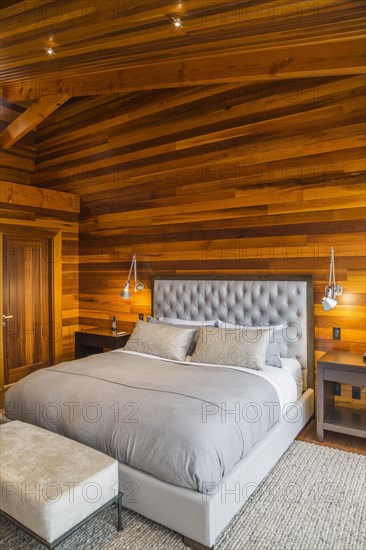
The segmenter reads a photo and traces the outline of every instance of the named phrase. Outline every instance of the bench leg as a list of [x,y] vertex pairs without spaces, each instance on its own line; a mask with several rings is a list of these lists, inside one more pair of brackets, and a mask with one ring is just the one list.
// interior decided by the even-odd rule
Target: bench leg
[[123,493],[121,492],[120,491],[117,502],[118,508],[118,516],[117,531],[121,531],[123,530],[122,511],[122,503]]

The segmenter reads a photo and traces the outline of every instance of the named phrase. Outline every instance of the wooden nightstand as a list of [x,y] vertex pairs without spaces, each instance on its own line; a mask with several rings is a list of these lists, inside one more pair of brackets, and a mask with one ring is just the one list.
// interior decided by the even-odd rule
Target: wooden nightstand
[[[130,336],[132,331],[130,327],[128,328],[122,328],[117,331],[113,331],[110,329],[94,328],[83,331],[75,331],[75,358],[79,359],[93,354],[102,353],[105,347],[112,350],[124,347]],[[124,330],[125,334],[117,334]]]
[[324,437],[324,430],[328,430],[360,437],[366,437],[366,410],[353,409],[341,406],[336,406],[334,399],[334,383],[347,384],[361,387],[366,385],[366,365],[363,361],[362,354],[339,351],[325,353],[318,361],[317,379],[318,405],[317,432],[317,437],[319,441],[323,441]]

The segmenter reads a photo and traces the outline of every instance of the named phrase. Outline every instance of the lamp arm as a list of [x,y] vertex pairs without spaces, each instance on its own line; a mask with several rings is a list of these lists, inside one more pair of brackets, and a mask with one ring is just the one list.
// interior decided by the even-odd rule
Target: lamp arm
[[136,293],[137,276],[137,263],[136,256],[135,254],[133,258],[134,274],[134,289]]
[[336,285],[335,272],[335,264],[334,251],[334,247],[332,247],[331,250],[331,263],[332,269],[333,283],[334,287]]
[[332,246],[331,248],[330,266],[329,273],[329,286],[331,286],[332,282],[333,270],[334,254],[334,250]]
[[134,265],[135,260],[136,262],[136,256],[134,255],[132,260],[130,268],[129,273],[127,280],[127,283],[130,283],[131,276],[133,267]]

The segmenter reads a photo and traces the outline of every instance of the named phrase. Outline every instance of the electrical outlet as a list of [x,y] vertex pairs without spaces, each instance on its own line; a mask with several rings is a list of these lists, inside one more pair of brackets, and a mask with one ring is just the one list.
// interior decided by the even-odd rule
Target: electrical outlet
[[361,388],[356,386],[352,386],[352,399],[360,400],[361,398]]
[[339,383],[334,383],[333,390],[333,395],[337,396],[341,396],[341,384]]
[[140,321],[141,319],[143,322],[144,318],[144,314],[140,313],[139,314],[138,316]]
[[337,327],[333,327],[333,340],[341,340],[341,328]]

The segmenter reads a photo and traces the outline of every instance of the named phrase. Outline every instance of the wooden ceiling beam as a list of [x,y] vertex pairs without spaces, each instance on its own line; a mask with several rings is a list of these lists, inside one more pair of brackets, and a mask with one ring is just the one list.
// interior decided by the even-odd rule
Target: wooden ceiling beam
[[75,194],[68,193],[47,189],[42,189],[32,186],[19,184],[12,182],[0,180],[0,204],[19,206],[31,206],[40,208],[72,212],[76,213],[80,213],[80,197]]
[[175,60],[110,70],[103,72],[76,75],[66,79],[44,79],[16,84],[5,87],[5,100],[12,101],[46,98],[51,93],[53,97],[58,93],[61,97],[65,94],[72,96],[87,96],[103,94],[117,94],[135,91],[211,84],[220,83],[269,81],[316,77],[366,74],[366,65],[364,43],[364,36],[348,38],[313,41],[307,44],[294,44],[269,48],[228,52],[222,54],[190,58],[183,61]]
[[63,93],[55,99],[51,99],[47,97],[42,97],[7,126],[3,132],[3,138],[2,145],[3,149],[8,149],[33,129],[41,122],[52,113],[67,101],[70,97],[67,93]]

